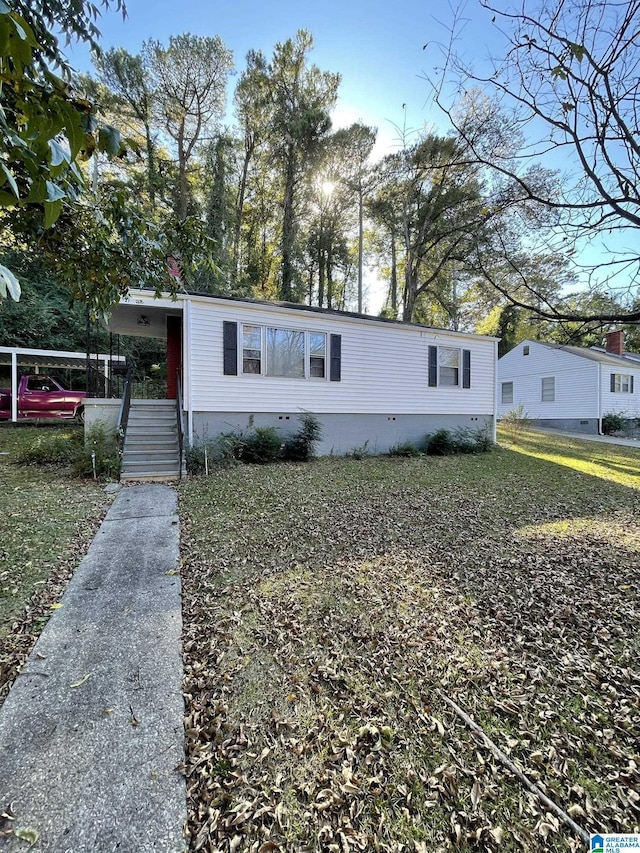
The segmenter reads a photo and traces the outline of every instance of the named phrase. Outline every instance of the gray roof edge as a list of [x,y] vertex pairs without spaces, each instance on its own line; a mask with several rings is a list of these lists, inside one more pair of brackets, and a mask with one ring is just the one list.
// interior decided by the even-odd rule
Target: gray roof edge
[[[179,295],[183,298],[190,297],[198,299],[237,303],[267,307],[274,307],[347,319],[359,320],[406,328],[412,328],[486,340],[500,340],[496,337],[472,332],[466,332],[414,323],[406,323],[400,320],[382,317],[356,312],[346,311],[283,301],[269,300],[262,300],[250,297],[219,295],[183,289]],[[146,294],[153,294],[153,290],[141,288],[132,288],[132,292],[142,292]]]

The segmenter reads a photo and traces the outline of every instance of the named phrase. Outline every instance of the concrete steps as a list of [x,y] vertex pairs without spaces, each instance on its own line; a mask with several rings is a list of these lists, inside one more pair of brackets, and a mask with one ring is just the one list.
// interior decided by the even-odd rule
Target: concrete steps
[[179,459],[179,443],[176,416],[175,400],[132,400],[131,402],[122,458],[121,480],[153,481],[179,479],[181,474],[181,467],[184,474],[184,461]]

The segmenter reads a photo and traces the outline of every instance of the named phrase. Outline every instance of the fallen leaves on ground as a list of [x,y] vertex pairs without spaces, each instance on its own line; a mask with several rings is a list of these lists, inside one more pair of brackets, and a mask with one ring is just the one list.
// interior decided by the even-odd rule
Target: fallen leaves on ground
[[182,491],[186,729],[190,848],[208,851],[325,851],[580,850],[585,846],[490,754],[437,696],[440,689],[463,708],[527,776],[587,831],[631,832],[640,826],[638,623],[638,492],[504,452],[480,459],[323,461],[311,465],[236,469],[185,485]]

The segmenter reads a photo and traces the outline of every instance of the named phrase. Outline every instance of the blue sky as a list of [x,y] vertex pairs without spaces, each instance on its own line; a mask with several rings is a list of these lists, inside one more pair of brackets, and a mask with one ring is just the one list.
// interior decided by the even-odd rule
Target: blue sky
[[[333,125],[337,127],[359,120],[379,128],[378,154],[383,155],[398,145],[398,134],[393,125],[416,129],[442,122],[441,115],[428,109],[428,84],[420,77],[440,60],[434,43],[446,37],[445,29],[437,22],[451,17],[450,6],[406,0],[320,0],[314,4],[297,0],[237,0],[233,2],[208,3],[203,0],[186,0],[182,3],[166,0],[127,0],[128,15],[125,21],[116,12],[104,12],[98,23],[103,47],[121,46],[136,54],[146,39],[155,38],[166,44],[170,36],[186,32],[201,35],[218,35],[233,52],[238,75],[244,69],[247,50],[260,48],[269,58],[276,43],[294,36],[298,29],[305,28],[313,34],[315,45],[311,60],[323,70],[342,73],[340,96]],[[480,58],[486,55],[485,41],[493,37],[490,15],[474,0],[465,6],[465,16],[474,19],[465,29],[464,46]],[[75,67],[83,72],[91,69],[88,51],[79,46],[66,51]],[[226,121],[231,123],[233,115],[228,113]]]

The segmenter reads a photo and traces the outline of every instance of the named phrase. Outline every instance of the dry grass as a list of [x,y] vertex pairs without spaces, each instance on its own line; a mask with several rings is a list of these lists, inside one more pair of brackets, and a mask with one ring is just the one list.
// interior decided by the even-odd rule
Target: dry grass
[[73,431],[81,428],[55,424],[44,427],[4,425],[0,427],[0,478],[3,483],[0,495],[0,703],[49,616],[51,604],[55,603],[64,590],[73,570],[79,563],[100,524],[109,504],[109,498],[98,485],[71,480],[65,470],[54,467],[19,466],[14,463],[18,452],[44,435],[70,436]]
[[543,808],[470,734],[438,697],[441,690],[469,712],[506,753],[586,830],[637,831],[640,820],[638,757],[640,697],[638,579],[640,544],[637,474],[640,450],[575,443],[527,432],[519,449],[470,458],[321,460],[312,464],[234,468],[184,485],[181,490],[186,671],[189,825],[191,849],[254,851],[582,850],[585,845]]

